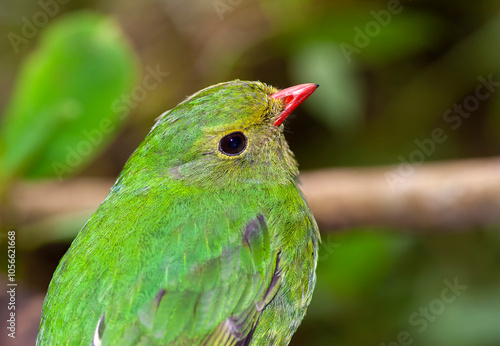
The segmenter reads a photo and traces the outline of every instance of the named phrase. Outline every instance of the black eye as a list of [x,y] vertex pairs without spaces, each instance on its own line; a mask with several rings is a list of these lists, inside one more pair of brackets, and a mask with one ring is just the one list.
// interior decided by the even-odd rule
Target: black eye
[[229,156],[233,156],[241,154],[246,148],[247,144],[247,139],[242,132],[234,132],[225,136],[220,140],[219,145],[219,151]]

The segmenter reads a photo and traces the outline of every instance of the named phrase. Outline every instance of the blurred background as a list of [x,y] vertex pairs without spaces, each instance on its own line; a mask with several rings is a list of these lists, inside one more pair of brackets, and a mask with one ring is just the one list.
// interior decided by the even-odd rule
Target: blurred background
[[[0,320],[8,320],[7,269],[7,233],[16,232],[16,339],[8,338],[7,323],[1,322],[0,344],[34,345],[44,294],[57,263],[89,216],[96,210],[125,162],[151,128],[156,117],[202,87],[231,79],[258,80],[282,88],[311,81],[321,86],[286,123],[286,135],[303,172],[349,167],[352,173],[377,167],[365,181],[383,181],[384,188],[376,190],[383,196],[367,196],[369,189],[347,189],[346,196],[379,199],[401,190],[418,170],[448,161],[458,162],[454,170],[468,178],[468,170],[460,170],[462,160],[478,172],[486,161],[492,191],[499,192],[500,168],[500,9],[499,1],[321,0],[212,0],[206,1],[156,0],[136,1],[23,0],[0,4],[0,212],[2,255],[0,259]],[[319,222],[323,238],[319,256],[317,287],[307,315],[291,345],[445,345],[472,346],[500,345],[500,209],[493,206],[483,218],[484,208],[472,203],[463,207],[475,221],[463,223],[451,210],[445,227],[439,227],[418,207],[406,212],[426,224],[414,227],[403,220],[384,221],[391,209],[373,221],[345,220],[352,210],[331,213],[332,222]],[[433,202],[446,201],[460,188],[450,183],[447,195],[440,195],[447,177],[427,191]],[[354,173],[337,185],[339,189],[358,184]],[[358,211],[367,205],[348,205]],[[485,182],[470,180],[470,187]],[[335,191],[336,180],[328,182]]]

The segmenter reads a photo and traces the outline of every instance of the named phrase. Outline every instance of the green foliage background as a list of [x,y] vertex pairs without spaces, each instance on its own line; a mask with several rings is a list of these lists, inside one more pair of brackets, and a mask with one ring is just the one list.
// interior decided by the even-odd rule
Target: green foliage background
[[[469,115],[451,119],[444,114],[474,94],[482,78],[500,82],[500,2],[493,0],[462,2],[444,0],[434,1],[221,0],[209,1],[152,0],[146,1],[50,1],[42,2],[19,1],[2,6],[0,53],[0,188],[2,195],[2,231],[16,228],[18,235],[18,274],[27,298],[44,292],[56,263],[91,212],[30,219],[10,211],[9,192],[14,183],[45,179],[115,178],[129,155],[146,135],[158,115],[177,104],[187,95],[209,85],[234,78],[259,80],[282,88],[303,82],[315,82],[321,86],[287,124],[287,136],[303,171],[327,167],[398,164],[417,149],[415,141],[430,138],[434,128],[443,128],[447,139],[425,158],[425,162],[499,155],[500,140],[500,98],[496,89]],[[319,260],[317,289],[306,318],[293,340],[293,345],[500,345],[500,227],[478,228],[459,233],[426,232],[422,233],[366,227],[333,233],[323,229],[324,239]],[[454,296],[453,302],[442,303],[447,283],[456,282],[467,287]],[[37,325],[25,329],[27,340],[33,340]],[[425,325],[412,323],[409,319],[416,313]],[[150,77],[154,70],[162,71],[162,78]]]

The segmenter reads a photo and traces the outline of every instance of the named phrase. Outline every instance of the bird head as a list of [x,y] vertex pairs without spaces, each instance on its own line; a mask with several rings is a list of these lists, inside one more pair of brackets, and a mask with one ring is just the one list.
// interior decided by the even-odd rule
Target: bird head
[[283,120],[317,88],[317,84],[303,84],[280,90],[262,83],[235,80],[208,87],[192,95],[172,109],[164,113],[158,120],[146,139],[133,155],[124,170],[131,174],[135,171],[148,172],[153,178],[181,180],[186,184],[202,186],[232,186],[244,184],[261,184],[286,183],[297,178],[298,173],[297,164],[283,134]]

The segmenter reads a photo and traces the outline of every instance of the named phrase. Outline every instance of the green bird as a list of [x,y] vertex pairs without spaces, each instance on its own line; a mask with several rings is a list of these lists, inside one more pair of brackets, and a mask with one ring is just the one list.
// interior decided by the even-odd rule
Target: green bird
[[320,235],[314,218],[298,186],[298,166],[283,134],[283,120],[317,88],[317,84],[303,84],[280,90],[262,83],[236,80],[211,86],[196,93],[161,116],[145,139],[130,157],[109,194],[78,235],[56,269],[45,298],[37,345],[287,345],[304,317],[312,296],[316,278],[315,272]]

